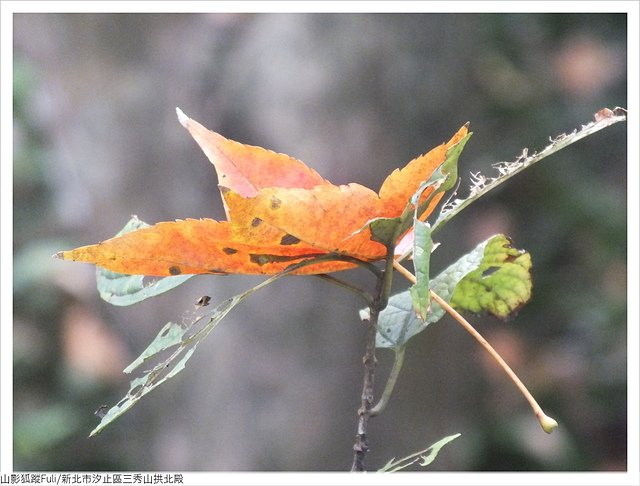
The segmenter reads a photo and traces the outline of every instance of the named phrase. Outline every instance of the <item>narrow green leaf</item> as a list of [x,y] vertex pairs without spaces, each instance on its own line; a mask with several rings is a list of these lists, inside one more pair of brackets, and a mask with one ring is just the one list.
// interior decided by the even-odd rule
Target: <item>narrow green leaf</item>
[[[550,144],[542,150],[529,155],[529,151],[525,148],[520,156],[511,162],[499,162],[492,165],[498,173],[493,177],[488,177],[482,174],[472,174],[472,184],[467,197],[453,199],[443,206],[433,226],[432,233],[436,233],[449,221],[465,208],[478,199],[522,171],[549,156],[580,140],[616,123],[626,120],[626,109],[617,107],[611,110],[605,108],[594,114],[594,120],[569,134],[561,134],[552,139]],[[451,183],[451,178],[447,183]]]
[[430,234],[430,224],[414,219],[414,246],[413,259],[416,278],[417,282],[410,289],[410,294],[412,298],[414,309],[417,315],[423,320],[427,318],[430,307],[429,284],[429,275],[430,257],[433,244]]
[[422,461],[419,465],[423,467],[427,466],[433,462],[439,453],[442,448],[447,444],[451,442],[462,435],[459,433],[444,438],[438,441],[431,446],[427,455],[423,454],[420,456]]
[[[380,314],[378,320],[378,333],[376,337],[376,347],[396,348],[403,345],[412,337],[422,331],[430,324],[438,321],[446,312],[435,302],[431,303],[431,309],[425,321],[417,317],[413,307],[413,300],[408,290],[390,297],[387,307]],[[457,284],[466,274],[477,268],[480,264],[487,241],[478,245],[474,250],[459,259],[430,281],[429,287],[444,299],[449,302]],[[367,317],[366,311],[361,311],[361,317]]]
[[[413,226],[416,214],[422,214],[436,195],[454,186],[457,178],[457,161],[465,145],[473,133],[468,133],[464,138],[447,150],[445,160],[433,173],[428,179],[422,182],[407,203],[400,217],[394,218],[376,218],[366,223],[371,228],[372,239],[383,244],[388,247],[396,244],[399,236],[406,233]],[[434,191],[425,200],[419,204],[422,195],[428,187],[434,187]],[[408,252],[414,251],[412,247]]]
[[[435,196],[442,192],[449,190],[456,184],[458,171],[457,165],[459,157],[466,144],[472,135],[472,133],[468,133],[465,137],[447,150],[445,161],[437,168],[428,180],[422,182],[417,190],[412,196],[408,202],[400,218],[401,222],[397,234],[404,234],[413,225],[416,218],[416,214],[423,214]],[[434,187],[434,190],[422,203],[418,204],[423,193],[429,187]],[[409,247],[406,251],[400,258],[400,261],[404,260],[407,256],[413,252],[413,247]]]
[[[114,305],[121,306],[126,306],[134,304],[172,289],[180,285],[194,275],[182,275],[160,278],[151,278],[140,275],[127,275],[113,272],[96,266],[96,274],[97,288],[102,299]],[[120,236],[125,233],[150,226],[133,215],[132,218],[116,236]]]
[[[204,305],[196,312],[184,316],[182,325],[171,322],[167,323],[160,331],[152,343],[124,371],[129,374],[145,363],[146,371],[131,381],[129,390],[124,398],[106,412],[98,426],[91,432],[90,437],[96,435],[131,408],[144,396],[168,379],[174,376],[183,370],[197,347],[233,308],[256,291],[270,284],[297,269],[321,261],[340,258],[329,255],[311,259],[292,265],[280,273],[273,276],[241,294],[232,297],[222,302],[210,310],[205,310]],[[208,298],[203,300],[208,302]]]
[[[151,367],[130,382],[130,389],[122,400],[117,404],[107,411],[96,428],[91,432],[90,437],[96,435],[131,408],[144,396],[171,377],[182,371],[197,347],[227,314],[234,307],[253,292],[255,288],[225,301],[210,311],[196,318],[191,324],[184,326],[171,322],[164,326],[154,340],[137,359],[125,369],[125,373],[130,373],[144,363]],[[157,360],[156,364],[151,366],[150,360]],[[165,352],[169,353],[167,357],[160,356]],[[208,318],[207,323],[202,324]]]
[[[446,153],[445,159],[441,165],[436,169],[429,179],[423,182],[411,199],[411,203],[414,207],[419,200],[421,195],[428,186],[436,186],[434,193],[441,192],[445,192],[456,185],[458,174],[458,160],[466,144],[474,133],[470,131],[466,136],[448,149]],[[418,213],[422,213],[429,203],[430,199],[422,203],[423,208],[418,209]]]
[[425,449],[398,460],[392,459],[382,468],[378,470],[378,472],[389,473],[399,471],[417,463],[420,467],[425,467],[431,464],[435,459],[442,448],[449,443],[461,436],[461,434],[460,433],[445,437]]
[[185,335],[189,330],[189,328],[169,321],[159,332],[157,336],[141,354],[139,357],[123,370],[127,374],[131,373],[146,361],[152,358],[162,352],[181,343]]
[[458,176],[458,160],[461,153],[473,133],[474,132],[469,132],[466,136],[457,143],[448,149],[445,161],[440,167],[440,171],[446,176],[446,180],[441,189],[441,191],[447,191],[451,189],[456,185]]
[[[504,310],[505,306],[511,305],[511,313],[528,300],[531,291],[530,268],[530,258],[528,254],[512,248],[509,239],[503,235],[496,235],[481,243],[473,250],[459,259],[430,281],[429,288],[453,306],[465,310],[473,310],[472,305],[477,299],[479,307],[477,311],[486,310],[495,314]],[[376,347],[397,348],[422,331],[430,324],[439,320],[446,313],[437,303],[432,302],[430,311],[424,320],[417,317],[413,307],[413,301],[410,290],[390,296],[387,307],[380,313],[378,321],[378,333],[376,337]],[[456,303],[452,302],[453,295],[462,280],[471,274]],[[362,319],[368,318],[368,309],[360,311]],[[481,291],[493,297],[489,298],[482,296]],[[495,285],[494,293],[489,285]],[[528,288],[528,294],[524,291]]]

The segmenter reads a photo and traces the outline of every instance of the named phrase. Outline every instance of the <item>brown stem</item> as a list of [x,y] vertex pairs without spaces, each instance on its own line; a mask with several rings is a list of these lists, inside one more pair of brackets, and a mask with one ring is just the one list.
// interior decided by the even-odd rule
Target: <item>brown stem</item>
[[357,433],[353,444],[354,456],[351,471],[365,471],[364,460],[369,448],[367,440],[367,433],[368,423],[370,416],[370,409],[373,407],[374,397],[373,393],[374,389],[375,369],[377,362],[375,354],[375,342],[378,316],[379,310],[372,306],[369,319],[366,340],[366,350],[363,358],[364,368],[364,372],[363,387],[361,397],[361,405],[358,411],[358,418]]
[[370,307],[366,338],[366,347],[363,359],[364,371],[363,385],[361,397],[361,405],[358,411],[357,433],[353,445],[354,455],[351,472],[365,472],[365,458],[369,448],[367,440],[368,424],[374,401],[374,391],[375,371],[377,360],[375,355],[377,326],[379,313],[387,306],[393,275],[393,245],[387,251],[385,270],[382,276],[378,278],[374,300]]

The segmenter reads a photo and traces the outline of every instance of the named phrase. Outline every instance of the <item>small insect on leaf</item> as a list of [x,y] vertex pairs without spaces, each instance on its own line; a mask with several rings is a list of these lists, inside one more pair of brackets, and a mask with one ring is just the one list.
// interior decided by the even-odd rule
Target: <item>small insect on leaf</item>
[[204,307],[209,305],[211,298],[210,296],[204,295],[197,300],[194,307],[199,308]]

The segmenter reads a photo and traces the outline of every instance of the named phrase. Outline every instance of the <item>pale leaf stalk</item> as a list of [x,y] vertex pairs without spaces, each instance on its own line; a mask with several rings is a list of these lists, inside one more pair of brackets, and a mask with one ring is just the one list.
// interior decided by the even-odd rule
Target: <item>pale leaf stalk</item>
[[[546,415],[540,406],[523,383],[494,348],[488,342],[469,322],[436,293],[430,290],[430,296],[436,302],[472,335],[487,351],[503,369],[528,401],[535,415],[544,431],[550,433],[558,426],[557,422],[552,418]],[[416,280],[415,276],[398,262],[394,262],[394,267],[397,271],[411,282],[415,284]]]
[[404,362],[405,350],[406,346],[403,345],[395,349],[394,363],[383,392],[379,401],[370,411],[370,416],[375,416],[381,414],[388,404]]

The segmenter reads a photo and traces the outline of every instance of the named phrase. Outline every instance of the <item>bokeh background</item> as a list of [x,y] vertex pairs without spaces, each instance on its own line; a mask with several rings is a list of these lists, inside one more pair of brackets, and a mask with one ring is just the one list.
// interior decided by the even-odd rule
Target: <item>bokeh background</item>
[[[491,162],[514,159],[524,148],[542,149],[551,137],[586,124],[601,107],[626,106],[626,15],[591,14],[15,14],[14,23],[14,467],[19,470],[341,471],[350,468],[361,384],[364,329],[356,314],[361,305],[353,296],[312,277],[292,277],[260,291],[231,313],[198,349],[185,371],[153,392],[100,436],[88,440],[98,406],[115,404],[129,388],[121,370],[139,354],[167,321],[179,319],[203,293],[218,302],[263,280],[255,276],[198,277],[171,292],[128,308],[113,307],[98,298],[93,266],[50,259],[56,251],[103,240],[118,232],[133,213],[148,223],[187,217],[224,217],[213,168],[175,117],[176,105],[208,127],[238,141],[259,145],[300,158],[336,184],[355,181],[377,189],[388,172],[445,140],[468,120],[475,134],[461,157],[462,193],[466,192],[469,171],[491,174]],[[395,395],[385,413],[370,423],[368,467],[374,469],[459,431],[463,436],[448,446],[429,469],[455,471],[593,471],[626,470],[626,125],[621,123],[576,144],[522,174],[462,213],[437,236],[442,244],[432,258],[436,272],[493,233],[504,232],[533,254],[534,298],[509,323],[476,316],[472,320],[515,369],[560,428],[552,435],[543,434],[523,397],[471,337],[447,316],[412,341]],[[382,350],[377,385],[383,386],[392,357]],[[342,276],[363,286],[372,285],[367,275],[354,271]]]

